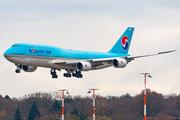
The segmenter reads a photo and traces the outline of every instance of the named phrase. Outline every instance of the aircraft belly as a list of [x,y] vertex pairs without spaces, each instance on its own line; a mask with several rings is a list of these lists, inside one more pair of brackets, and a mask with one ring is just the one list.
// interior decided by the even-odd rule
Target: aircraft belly
[[53,59],[51,58],[43,58],[39,57],[35,58],[37,57],[33,57],[27,56],[29,57],[14,55],[9,55],[5,57],[7,58],[6,59],[13,63],[23,65],[31,66],[44,67],[49,68],[64,69],[75,69],[75,66],[69,65],[61,65],[51,64],[47,64]]
[[97,70],[109,67],[113,66],[110,64],[108,65],[103,65],[92,68],[92,70]]
[[[71,64],[61,64],[63,65],[55,64],[50,64],[48,63],[54,59],[55,58],[48,58],[50,57],[45,58],[32,56],[33,57],[29,56],[22,56],[8,55],[10,56],[6,56],[6,57],[9,61],[14,63],[17,64],[29,66],[45,67],[48,68],[63,69],[76,69],[76,66]],[[92,67],[91,71],[92,70],[97,70],[105,68],[112,66],[112,65],[107,63],[105,64],[104,62],[103,64],[98,66]]]
[[51,65],[51,68],[62,69],[76,69],[74,67],[66,65],[66,66],[65,66],[56,65],[52,67]]
[[46,65],[49,60],[36,58],[26,58],[25,63],[26,65],[35,66],[41,67]]
[[47,64],[47,62],[51,61],[50,60],[44,59],[34,58],[22,56],[18,56],[12,55],[14,56],[8,55],[10,56],[6,56],[6,60],[7,59],[11,62],[17,64],[25,65],[32,66],[41,66]]
[[13,63],[18,63],[19,62],[19,58],[16,56],[5,56],[7,60]]

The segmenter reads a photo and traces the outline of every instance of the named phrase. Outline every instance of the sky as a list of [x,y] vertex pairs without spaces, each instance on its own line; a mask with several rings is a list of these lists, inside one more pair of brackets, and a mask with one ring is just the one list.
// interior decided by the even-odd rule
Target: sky
[[[8,95],[11,97],[21,97],[27,94],[38,92],[50,92],[57,91],[60,89],[68,89],[71,96],[78,95],[87,96],[88,89],[92,88],[96,88],[100,89],[95,93],[104,96],[120,96],[127,93],[134,96],[140,93],[144,88],[144,76],[139,74],[142,72],[151,72],[152,78],[147,78],[147,88],[162,94],[164,95],[173,94],[180,94],[180,49],[180,0],[150,0],[152,1],[137,0],[66,0],[0,0],[0,75],[0,94],[3,96]],[[159,52],[169,50],[178,50],[173,53],[150,57],[136,59],[132,61],[124,68],[114,68],[112,67],[101,70],[83,72],[83,79],[71,78],[64,78],[63,75],[64,71],[58,72],[58,79],[52,79],[50,73],[50,69],[44,68],[39,68],[34,72],[30,73],[22,72],[18,74],[15,73],[16,66],[5,59],[3,54],[13,43],[25,43],[50,45],[63,48],[70,49],[93,51],[104,52],[109,51],[126,29],[128,27],[135,27],[135,28],[129,51],[129,54],[134,55],[140,55]]]

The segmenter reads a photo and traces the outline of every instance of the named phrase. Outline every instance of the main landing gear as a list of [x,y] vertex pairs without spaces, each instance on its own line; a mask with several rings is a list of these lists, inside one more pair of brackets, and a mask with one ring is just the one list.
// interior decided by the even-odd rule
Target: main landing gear
[[15,73],[20,73],[21,71],[22,65],[16,64],[15,65],[17,66],[17,70],[16,68]]
[[[81,71],[75,71],[72,69],[66,69],[67,73],[64,73],[63,76],[67,78],[74,77],[78,78],[82,78],[83,76],[81,73]],[[51,69],[50,73],[51,73],[53,80],[54,78],[57,79],[58,78],[58,74],[57,76],[56,71],[57,70],[61,71],[58,69]]]
[[70,77],[68,78],[73,77],[82,78],[83,76],[81,73],[81,71],[75,71],[75,73],[72,71],[65,70],[68,72],[66,73],[64,73],[64,77],[68,77],[66,78]]
[[56,78],[57,80],[58,76],[56,73],[56,69],[51,69],[51,71],[50,71],[53,79]]
[[81,74],[81,71],[77,71],[71,75],[74,77],[81,78],[84,76]]

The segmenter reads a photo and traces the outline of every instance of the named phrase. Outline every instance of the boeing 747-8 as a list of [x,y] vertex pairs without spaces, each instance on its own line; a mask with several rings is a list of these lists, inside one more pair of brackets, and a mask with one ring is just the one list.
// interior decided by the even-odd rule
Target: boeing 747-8
[[26,72],[33,72],[38,68],[36,67],[40,67],[51,68],[50,72],[52,76],[52,78],[58,78],[56,71],[59,70],[63,69],[67,71],[68,72],[64,73],[64,77],[69,77],[74,76],[72,77],[82,78],[83,76],[81,72],[82,71],[96,70],[105,68],[113,66],[113,67],[118,68],[124,68],[128,63],[136,58],[157,55],[171,52],[175,51],[175,50],[156,53],[155,54],[151,54],[136,56],[131,56],[128,53],[134,29],[133,27],[128,27],[113,47],[107,52],[97,52],[85,51],[66,49],[45,45],[27,44],[21,43],[17,43],[13,45],[4,53],[4,57],[8,60],[13,63],[17,66],[16,73],[20,73],[21,71],[22,70]]

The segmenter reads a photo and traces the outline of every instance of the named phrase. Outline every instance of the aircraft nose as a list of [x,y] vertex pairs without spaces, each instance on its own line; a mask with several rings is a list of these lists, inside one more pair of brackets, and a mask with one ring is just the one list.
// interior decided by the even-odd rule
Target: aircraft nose
[[7,60],[7,56],[10,55],[10,50],[9,49],[4,52],[4,56]]

